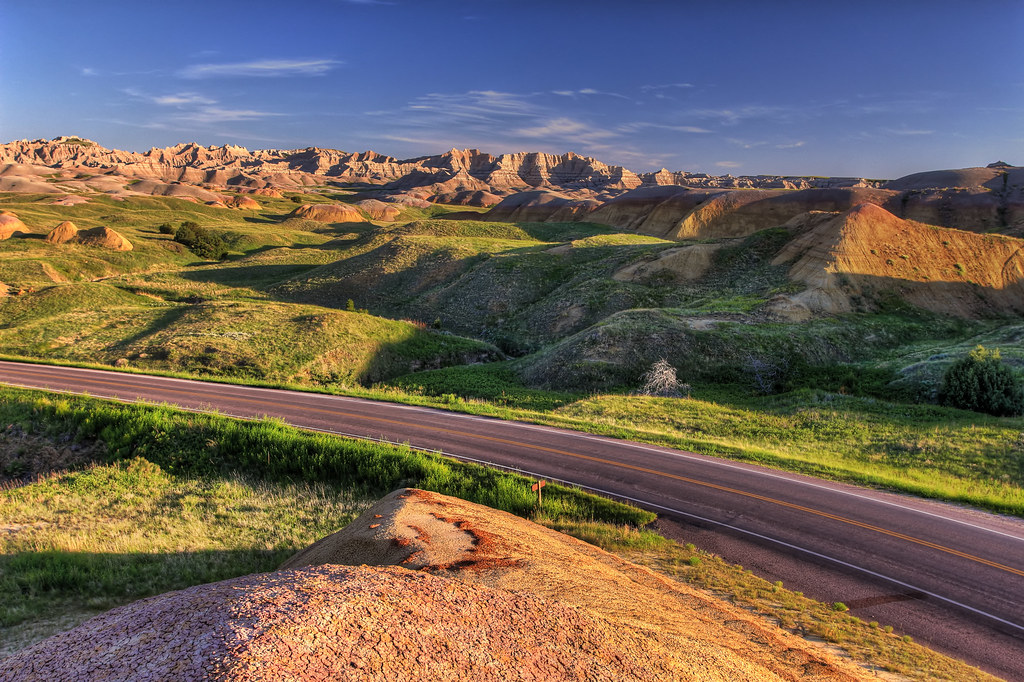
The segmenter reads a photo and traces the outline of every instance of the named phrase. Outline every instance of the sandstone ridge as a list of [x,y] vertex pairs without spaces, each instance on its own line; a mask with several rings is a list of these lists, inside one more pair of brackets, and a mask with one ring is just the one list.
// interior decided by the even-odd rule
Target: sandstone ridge
[[804,221],[809,229],[786,245],[773,261],[774,265],[789,264],[788,277],[809,287],[782,304],[788,306],[794,302],[814,312],[832,314],[875,305],[885,294],[893,294],[913,305],[937,312],[965,317],[1024,313],[1024,240],[1001,235],[976,233],[936,227],[898,218],[877,205],[865,203],[837,215],[821,214]]
[[[574,193],[576,198],[607,198],[639,186],[683,185],[704,188],[789,188],[868,186],[878,183],[858,178],[828,178],[765,176],[734,177],[666,171],[639,173],[570,152],[559,154],[532,152],[492,155],[475,149],[453,150],[436,155],[403,160],[370,151],[353,153],[316,147],[291,150],[253,150],[231,145],[205,147],[191,142],[137,153],[110,149],[79,137],[59,137],[53,140],[21,140],[0,145],[0,191],[55,192],[87,188],[93,191],[176,195],[182,192],[204,201],[215,201],[210,192],[230,188],[252,190],[295,189],[331,183],[350,183],[379,187],[394,191],[422,188],[440,200],[479,206],[493,205],[500,196],[540,188],[553,188]],[[66,171],[53,178],[54,170]]]

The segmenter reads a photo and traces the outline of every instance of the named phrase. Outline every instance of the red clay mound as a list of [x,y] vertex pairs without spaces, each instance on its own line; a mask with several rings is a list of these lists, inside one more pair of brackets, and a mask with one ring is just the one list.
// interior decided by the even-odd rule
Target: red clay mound
[[53,228],[45,237],[44,241],[51,244],[62,244],[76,240],[78,236],[79,232],[78,228],[70,221],[63,221]]
[[913,305],[937,312],[965,317],[1024,313],[1024,240],[998,235],[982,234],[932,226],[898,218],[879,206],[863,203],[829,220],[821,221],[783,248],[772,264],[791,263],[789,278],[808,284],[808,289],[792,299],[815,312],[833,313],[872,307],[884,296],[893,294]]
[[346,204],[305,204],[296,209],[291,215],[295,217],[326,223],[367,222],[366,217],[356,207]]
[[236,680],[240,681],[317,680],[539,680],[562,679],[613,680],[672,680],[689,678],[685,669],[659,651],[656,643],[582,610],[528,595],[463,583],[401,568],[342,567],[330,565],[237,578],[153,597],[114,610],[0,661],[0,679],[6,682],[38,680]]

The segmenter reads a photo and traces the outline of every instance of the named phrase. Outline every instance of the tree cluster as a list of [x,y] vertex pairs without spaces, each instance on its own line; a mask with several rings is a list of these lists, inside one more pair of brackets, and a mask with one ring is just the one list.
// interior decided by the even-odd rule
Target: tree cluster
[[198,256],[210,260],[224,260],[227,255],[227,246],[221,237],[200,226],[192,221],[184,221],[174,234],[174,241],[181,243]]

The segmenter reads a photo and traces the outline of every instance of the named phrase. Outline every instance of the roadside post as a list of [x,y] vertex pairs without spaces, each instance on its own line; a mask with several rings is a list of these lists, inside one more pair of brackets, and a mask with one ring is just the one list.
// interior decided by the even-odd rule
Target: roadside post
[[547,483],[543,480],[539,480],[538,482],[532,485],[531,490],[536,491],[537,493],[537,504],[538,508],[542,505],[542,494],[541,490]]

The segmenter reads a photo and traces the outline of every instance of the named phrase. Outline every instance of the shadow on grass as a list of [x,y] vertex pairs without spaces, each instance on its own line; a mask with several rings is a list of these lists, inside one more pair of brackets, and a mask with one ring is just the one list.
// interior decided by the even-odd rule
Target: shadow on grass
[[173,325],[177,322],[186,314],[188,310],[186,306],[178,306],[169,310],[154,320],[152,324],[142,331],[116,343],[114,347],[123,348],[149,337]]
[[187,271],[180,273],[182,279],[197,282],[244,287],[259,288],[269,287],[280,282],[302,274],[322,266],[319,264],[296,264],[292,265],[266,264],[213,268],[199,270]]
[[11,627],[19,624],[52,617],[55,610],[74,609],[92,610],[113,608],[146,597],[201,584],[220,581],[239,576],[275,570],[279,564],[293,554],[294,550],[271,550],[260,548],[163,553],[108,553],[53,551],[19,552],[0,556],[0,627]]

